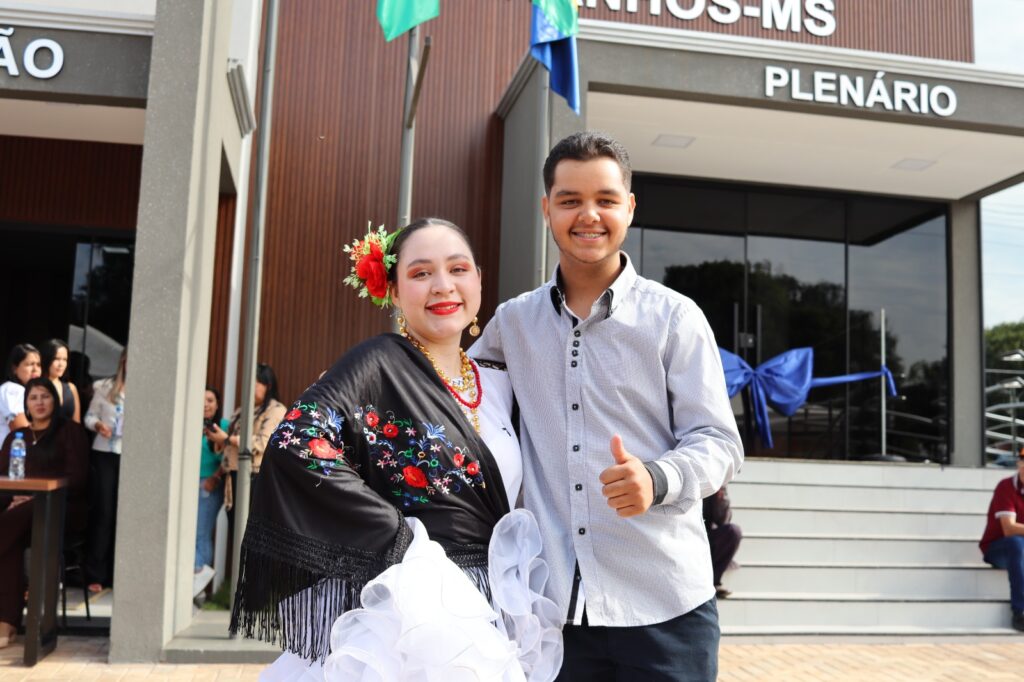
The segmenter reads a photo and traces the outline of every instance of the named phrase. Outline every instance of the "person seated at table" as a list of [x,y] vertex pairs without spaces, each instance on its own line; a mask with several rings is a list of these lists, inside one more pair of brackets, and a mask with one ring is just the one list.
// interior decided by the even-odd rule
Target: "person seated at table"
[[[20,431],[26,444],[25,471],[26,478],[68,478],[67,506],[65,530],[67,534],[84,533],[88,468],[88,440],[83,427],[58,413],[59,399],[53,383],[47,378],[37,377],[27,381],[25,386],[24,411],[29,425]],[[31,539],[32,511],[31,497],[0,492],[0,649],[10,644],[21,619],[25,595],[23,554]],[[17,432],[11,432],[4,440],[0,450],[0,477],[8,477],[11,446]]]

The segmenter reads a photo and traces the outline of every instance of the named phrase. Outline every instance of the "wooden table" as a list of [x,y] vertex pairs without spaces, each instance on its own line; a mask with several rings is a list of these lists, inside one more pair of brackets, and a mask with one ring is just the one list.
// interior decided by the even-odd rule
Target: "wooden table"
[[28,607],[25,631],[24,662],[26,666],[34,666],[37,662],[55,649],[57,641],[57,601],[63,546],[64,516],[66,503],[67,479],[28,478],[21,480],[12,480],[4,476],[0,478],[0,492],[33,496],[33,512]]

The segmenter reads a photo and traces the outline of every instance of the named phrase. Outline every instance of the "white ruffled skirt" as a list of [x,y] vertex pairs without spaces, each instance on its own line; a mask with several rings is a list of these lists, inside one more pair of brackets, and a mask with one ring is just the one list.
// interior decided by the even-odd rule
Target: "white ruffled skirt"
[[535,519],[529,511],[518,508],[502,518],[495,528],[488,549],[488,575],[493,602],[489,603],[463,571],[446,557],[442,546],[430,540],[423,524],[413,517],[408,520],[415,536],[401,563],[391,567],[366,585],[361,594],[362,607],[343,614],[334,624],[331,633],[331,653],[322,666],[286,652],[260,675],[261,682],[305,682],[314,680],[336,682],[460,682],[465,681],[548,682],[556,677],[562,662],[561,615],[553,602],[542,595],[548,576],[547,564],[540,558],[541,540]]

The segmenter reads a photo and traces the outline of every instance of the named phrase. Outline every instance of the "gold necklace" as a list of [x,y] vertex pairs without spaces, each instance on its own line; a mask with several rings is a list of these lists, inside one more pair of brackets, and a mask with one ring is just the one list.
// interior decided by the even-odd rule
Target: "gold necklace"
[[453,386],[451,381],[439,366],[429,351],[416,339],[406,332],[403,332],[403,336],[426,357],[449,392],[461,406],[468,410],[470,419],[475,431],[480,434],[480,427],[478,409],[482,401],[483,393],[478,370],[462,348],[459,349],[461,364],[460,373],[463,386],[468,386],[469,400],[464,399],[461,395],[460,391]]

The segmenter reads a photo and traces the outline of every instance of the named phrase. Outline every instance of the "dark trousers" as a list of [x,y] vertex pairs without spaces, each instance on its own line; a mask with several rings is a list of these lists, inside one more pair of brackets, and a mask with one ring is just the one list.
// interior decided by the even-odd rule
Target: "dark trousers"
[[718,653],[720,633],[716,600],[712,599],[686,614],[665,622],[648,626],[626,627],[566,626],[563,631],[565,653],[563,665],[557,682],[714,682],[718,673]]
[[723,575],[736,554],[742,538],[742,532],[738,525],[729,523],[708,530],[708,538],[711,552],[714,586],[721,587]]
[[90,456],[90,508],[89,517],[90,523],[84,571],[88,583],[97,583],[107,586],[112,585],[114,548],[119,480],[120,455],[114,453],[92,450]]
[[997,568],[1007,570],[1010,587],[1011,608],[1016,612],[1024,612],[1024,536],[1008,536],[993,541],[984,556],[984,560]]
[[33,502],[29,501],[6,509],[0,513],[0,622],[16,626],[20,626],[24,604],[25,579],[24,574],[24,551],[30,544],[32,525],[32,514]]

